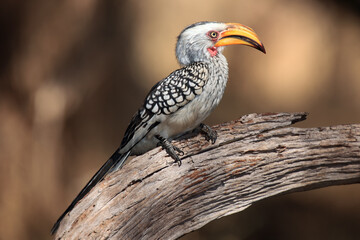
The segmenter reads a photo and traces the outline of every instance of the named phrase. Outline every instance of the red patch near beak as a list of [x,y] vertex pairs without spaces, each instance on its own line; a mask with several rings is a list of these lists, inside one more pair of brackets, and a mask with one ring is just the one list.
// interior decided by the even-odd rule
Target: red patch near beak
[[216,56],[218,52],[216,47],[214,46],[212,47],[211,47],[207,49],[212,57]]

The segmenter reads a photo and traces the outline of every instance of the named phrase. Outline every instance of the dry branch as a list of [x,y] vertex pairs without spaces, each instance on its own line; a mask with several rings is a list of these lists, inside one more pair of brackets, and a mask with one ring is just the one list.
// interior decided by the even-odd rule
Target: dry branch
[[55,238],[70,239],[105,239],[109,238],[120,239],[175,239],[189,232],[200,228],[214,219],[244,210],[256,201],[272,196],[289,192],[301,191],[333,185],[356,183],[360,183],[360,124],[304,129],[287,126],[306,118],[306,113],[250,114],[235,121],[215,126],[219,136],[216,144],[212,145],[204,140],[204,136],[198,135],[177,141],[173,144],[183,149],[186,154],[183,158],[181,168],[159,148],[133,159],[119,171],[110,174],[87,195],[64,219]]

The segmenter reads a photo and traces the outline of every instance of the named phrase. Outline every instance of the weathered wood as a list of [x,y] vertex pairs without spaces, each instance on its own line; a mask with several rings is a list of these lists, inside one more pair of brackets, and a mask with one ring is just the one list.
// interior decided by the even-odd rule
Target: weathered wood
[[65,217],[56,234],[56,238],[69,239],[105,239],[109,238],[120,239],[175,239],[189,232],[200,228],[214,219],[244,210],[256,201],[272,196],[289,192],[301,191],[333,185],[356,183],[360,183],[360,124],[304,129],[287,126],[307,118],[305,113],[280,113],[276,114],[249,114],[235,121],[214,126],[219,136],[216,144],[212,145],[204,140],[204,136],[198,135],[177,141],[174,144],[184,150],[186,154],[183,158],[181,168],[159,148],[133,159],[119,171],[110,174],[99,184]]

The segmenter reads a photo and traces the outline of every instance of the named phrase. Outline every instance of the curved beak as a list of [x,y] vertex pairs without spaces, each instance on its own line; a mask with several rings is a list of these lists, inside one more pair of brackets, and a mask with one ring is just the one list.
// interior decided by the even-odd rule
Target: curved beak
[[231,45],[237,44],[246,45],[257,49],[264,53],[266,53],[264,46],[261,42],[256,34],[251,28],[241,24],[237,23],[226,23],[227,27],[227,29],[221,32],[220,31],[220,36],[218,40],[215,44],[215,47]]

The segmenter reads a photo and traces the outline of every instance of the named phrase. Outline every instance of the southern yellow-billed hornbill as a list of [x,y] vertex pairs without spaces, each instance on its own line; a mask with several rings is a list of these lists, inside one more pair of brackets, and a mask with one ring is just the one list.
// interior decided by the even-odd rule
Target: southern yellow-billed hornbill
[[176,57],[182,68],[176,70],[159,82],[151,89],[142,106],[133,117],[126,131],[120,146],[110,158],[91,179],[56,222],[52,229],[52,234],[56,231],[61,221],[66,214],[71,211],[78,201],[82,199],[108,172],[121,168],[129,155],[140,155],[159,145],[163,147],[172,158],[181,166],[181,161],[178,154],[184,154],[181,150],[171,145],[170,141],[180,135],[199,126],[204,132],[208,140],[215,142],[217,134],[202,122],[213,110],[219,103],[223,95],[228,78],[228,67],[226,59],[222,53],[224,46],[239,44],[253,47],[265,53],[264,46],[251,28],[237,23],[199,22],[185,28],[178,37],[176,48]]

